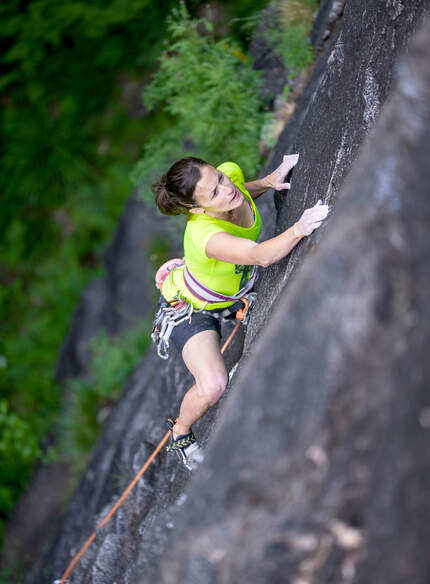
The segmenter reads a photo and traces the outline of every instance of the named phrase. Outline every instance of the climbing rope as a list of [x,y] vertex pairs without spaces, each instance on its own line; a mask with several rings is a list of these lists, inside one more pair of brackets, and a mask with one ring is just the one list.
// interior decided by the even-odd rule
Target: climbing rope
[[[73,569],[85,552],[89,547],[96,537],[98,532],[102,529],[114,514],[142,476],[161,450],[168,440],[170,436],[170,430],[168,430],[153,452],[147,460],[116,503],[103,519],[79,551],[74,557],[60,580],[55,580],[53,584],[66,584],[67,580]],[[244,307],[236,312],[236,320],[238,321],[220,351],[223,354],[231,342],[237,331],[240,325],[245,319],[249,306],[247,299],[243,296],[240,300],[244,303]]]

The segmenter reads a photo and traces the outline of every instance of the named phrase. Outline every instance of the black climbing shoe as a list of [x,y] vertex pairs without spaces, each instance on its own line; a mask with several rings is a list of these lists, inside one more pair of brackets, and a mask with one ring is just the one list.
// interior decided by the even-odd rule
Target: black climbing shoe
[[203,461],[204,457],[201,449],[192,431],[187,434],[180,435],[173,441],[173,427],[176,423],[174,419],[168,418],[167,423],[171,432],[170,444],[166,448],[167,452],[176,453],[181,463],[190,471],[196,468],[197,465]]

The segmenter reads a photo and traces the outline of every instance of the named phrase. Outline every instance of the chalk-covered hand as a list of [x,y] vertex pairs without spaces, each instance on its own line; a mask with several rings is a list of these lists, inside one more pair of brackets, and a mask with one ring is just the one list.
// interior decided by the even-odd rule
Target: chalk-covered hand
[[292,155],[283,155],[283,161],[279,167],[266,177],[268,183],[270,187],[277,191],[286,189],[290,189],[290,183],[284,182],[286,177],[290,171],[297,163],[299,158],[299,154]]
[[320,226],[322,222],[327,216],[329,208],[325,203],[324,205],[320,199],[315,206],[304,211],[300,219],[293,225],[293,230],[296,237],[307,236],[311,234],[314,230]]

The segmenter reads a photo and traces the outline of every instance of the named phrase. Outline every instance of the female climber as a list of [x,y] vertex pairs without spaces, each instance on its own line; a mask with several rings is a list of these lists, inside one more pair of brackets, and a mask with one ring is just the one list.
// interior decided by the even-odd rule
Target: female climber
[[225,316],[226,312],[237,311],[243,304],[238,300],[252,288],[256,266],[266,267],[286,256],[302,238],[311,234],[327,216],[328,206],[319,202],[313,207],[306,210],[295,224],[279,235],[261,243],[256,243],[261,230],[261,218],[254,200],[268,189],[283,190],[291,188],[285,178],[298,161],[299,155],[284,156],[280,166],[264,178],[245,183],[243,172],[235,162],[225,162],[216,168],[199,158],[189,157],[177,161],[153,188],[156,204],[161,212],[168,215],[188,214],[184,238],[184,264],[180,259],[161,284],[160,308],[154,322],[154,329],[163,329],[164,342],[170,338],[196,382],[186,393],[181,404],[178,419],[168,419],[172,439],[167,449],[177,454],[184,465],[189,469],[203,458],[191,426],[212,406],[219,400],[227,385],[228,376],[219,345],[220,337],[220,315]]

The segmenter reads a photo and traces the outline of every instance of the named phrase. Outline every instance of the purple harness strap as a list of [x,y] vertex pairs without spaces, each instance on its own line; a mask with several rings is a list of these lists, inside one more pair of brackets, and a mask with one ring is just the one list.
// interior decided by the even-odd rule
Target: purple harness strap
[[200,282],[190,272],[185,264],[183,275],[185,284],[188,290],[196,297],[200,300],[209,303],[218,303],[238,300],[252,288],[255,280],[257,271],[255,265],[253,267],[250,278],[246,285],[233,296],[224,295],[208,288]]

